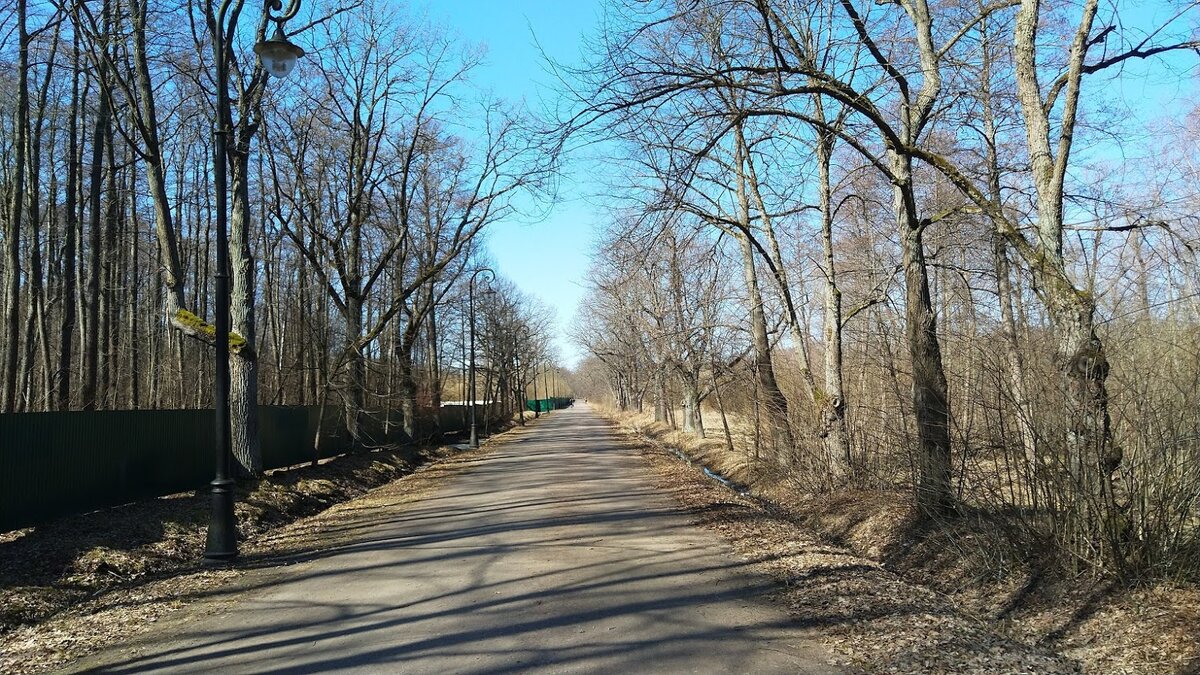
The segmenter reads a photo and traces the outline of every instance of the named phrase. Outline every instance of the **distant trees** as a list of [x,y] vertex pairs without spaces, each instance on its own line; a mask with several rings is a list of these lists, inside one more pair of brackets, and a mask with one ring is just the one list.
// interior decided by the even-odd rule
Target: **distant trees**
[[[738,276],[747,305],[711,344],[750,355],[731,363],[744,378],[730,383],[753,403],[741,410],[782,447],[770,455],[791,479],[815,489],[870,485],[907,486],[925,517],[951,516],[963,502],[1016,509],[1027,527],[1055,542],[1067,556],[1125,573],[1183,555],[1177,537],[1196,539],[1195,530],[1164,532],[1149,514],[1196,507],[1151,493],[1170,467],[1193,461],[1200,446],[1145,436],[1146,421],[1125,407],[1133,389],[1111,390],[1113,344],[1124,356],[1147,348],[1118,336],[1118,317],[1136,316],[1154,334],[1195,315],[1190,286],[1159,285],[1151,292],[1147,251],[1159,246],[1157,273],[1180,279],[1195,264],[1193,219],[1163,201],[1158,185],[1178,185],[1179,169],[1113,172],[1103,156],[1080,157],[1073,149],[1093,131],[1095,89],[1085,83],[1135,62],[1196,49],[1188,5],[1137,27],[1123,20],[1123,9],[1088,0],[1054,7],[1035,1],[938,5],[916,0],[897,2],[734,0],[612,4],[610,27],[592,62],[570,74],[584,81],[565,131],[598,133],[627,144],[639,182],[631,213],[613,221],[613,236],[625,236],[629,219],[663,225],[689,219],[709,244],[728,253],[718,273],[728,283]],[[610,272],[596,267],[579,338],[608,374],[620,406],[638,409],[645,390],[623,381],[631,363],[658,366],[687,352],[679,344],[658,352],[636,321],[653,314],[612,294]],[[671,269],[648,266],[634,298],[671,279]],[[675,379],[667,396],[685,411],[691,396],[683,381]],[[1168,481],[1187,492],[1200,484],[1200,474],[1190,469]],[[671,253],[664,240],[640,248],[646,259]],[[1142,287],[1127,302],[1111,294],[1130,282]],[[1196,423],[1194,411],[1174,421],[1181,429]],[[737,273],[727,263],[739,251],[743,264]],[[823,379],[814,375],[816,358],[824,360]],[[713,360],[710,380],[727,367]]]
[[[273,175],[291,183],[276,190],[278,222],[284,234],[311,265],[344,323],[345,400],[349,430],[358,438],[358,418],[365,410],[366,351],[398,316],[405,324],[397,333],[395,355],[405,429],[413,432],[417,389],[412,353],[426,326],[436,326],[435,310],[463,268],[476,236],[489,224],[509,213],[514,194],[539,187],[546,177],[548,162],[522,121],[496,104],[486,103],[477,111],[457,100],[466,77],[477,62],[471,55],[457,55],[455,45],[429,27],[409,26],[391,10],[363,8],[342,15],[324,26],[322,40],[330,45],[316,65],[323,86],[295,102],[290,114],[279,114],[270,134]],[[478,113],[477,139],[471,142],[455,134],[454,121]],[[292,166],[301,168],[292,179]]]
[[[727,337],[733,293],[718,271],[725,256],[721,247],[705,237],[695,221],[688,219],[633,221],[620,231],[614,231],[604,247],[608,254],[592,272],[595,315],[579,321],[575,336],[616,374],[634,376],[640,372],[646,379],[620,379],[616,387],[625,399],[648,392],[654,402],[656,421],[674,420],[671,388],[681,392],[682,428],[704,435],[700,414],[701,403],[713,392],[710,380],[704,376],[718,356],[716,343]],[[633,354],[620,354],[634,346]]]
[[[0,156],[2,317],[0,339],[0,407],[7,412],[81,408],[192,407],[209,405],[214,199],[211,183],[214,63],[223,58],[232,73],[229,153],[232,292],[234,449],[246,472],[258,472],[254,404],[343,404],[347,424],[361,445],[373,443],[359,422],[371,414],[414,435],[417,417],[437,405],[461,366],[463,274],[480,265],[480,233],[546,184],[552,161],[526,113],[479,94],[469,80],[479,58],[440,31],[379,2],[305,8],[293,40],[320,42],[301,63],[303,82],[269,81],[249,48],[267,29],[260,5],[234,4],[220,27],[216,3],[158,6],[145,0],[48,3],[23,1],[1,15],[0,63]],[[225,30],[229,50],[215,54],[209,35]]]
[[481,363],[485,376],[482,391],[486,399],[498,402],[503,410],[517,410],[520,422],[524,423],[524,412],[527,400],[551,397],[552,392],[546,390],[544,384],[539,392],[538,378],[543,380],[547,369],[556,368],[557,358],[553,345],[554,318],[552,310],[534,298],[522,292],[507,280],[501,278],[491,284],[483,296],[478,310],[481,316],[477,338],[482,335]]

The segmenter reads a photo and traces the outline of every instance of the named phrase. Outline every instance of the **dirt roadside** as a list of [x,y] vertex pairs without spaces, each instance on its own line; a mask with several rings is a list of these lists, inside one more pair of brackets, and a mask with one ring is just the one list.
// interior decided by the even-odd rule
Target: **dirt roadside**
[[1078,664],[1051,651],[1021,644],[958,612],[952,602],[932,591],[906,582],[873,561],[821,542],[817,536],[770,512],[757,501],[740,496],[663,449],[642,442],[644,457],[659,478],[658,486],[668,491],[704,524],[728,539],[742,556],[783,585],[776,599],[787,606],[799,625],[822,627],[828,645],[844,659],[843,663],[873,673],[1030,673],[1051,674],[1080,672]]
[[[705,465],[740,482],[753,481],[742,456],[727,456],[721,443],[662,428],[639,417],[608,412],[608,418],[641,448],[667,490],[702,520],[729,538],[743,555],[761,565],[789,588],[782,596],[800,620],[831,625],[830,644],[850,662],[871,672],[1082,672],[1138,675],[1200,673],[1200,641],[1194,629],[1200,621],[1200,590],[1191,584],[1161,583],[1119,589],[1084,578],[1055,579],[986,547],[997,545],[990,538],[974,536],[968,521],[949,531],[913,532],[903,502],[873,493],[840,493],[804,498],[782,484],[755,485],[749,497],[739,496],[701,472]],[[994,569],[997,556],[1007,560],[1005,569]],[[675,452],[681,448],[689,459],[681,459]]]
[[[199,599],[209,613],[221,606],[212,599],[267,584],[293,564],[352,540],[382,498],[390,505],[419,500],[452,477],[471,460],[536,427],[532,424],[493,435],[479,450],[460,450],[450,446],[385,450],[335,458],[318,466],[271,473],[256,485],[239,489],[237,512],[242,541],[240,562],[226,569],[208,569],[201,565],[208,499],[203,493],[175,495],[60,520],[45,525],[0,535],[0,672],[15,675],[53,670],[107,646],[134,638],[161,623],[191,621]],[[379,488],[398,483],[404,489],[384,491]]]

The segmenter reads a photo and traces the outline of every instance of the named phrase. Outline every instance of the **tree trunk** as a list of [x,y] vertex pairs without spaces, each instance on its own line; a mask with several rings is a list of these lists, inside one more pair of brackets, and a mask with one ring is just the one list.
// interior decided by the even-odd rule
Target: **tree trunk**
[[[1101,553],[1122,571],[1127,556],[1122,510],[1116,503],[1113,474],[1122,462],[1122,450],[1113,444],[1106,383],[1109,366],[1102,343],[1094,329],[1095,298],[1090,292],[1078,289],[1068,273],[1063,251],[1065,178],[1069,166],[1087,52],[1096,42],[1091,29],[1099,7],[1098,0],[1088,0],[1082,4],[1056,106],[1047,106],[1039,83],[1037,31],[1042,18],[1038,0],[1022,0],[1014,25],[1013,38],[1016,90],[1024,123],[1030,160],[1030,176],[1036,192],[1037,219],[1033,244],[1014,231],[1007,232],[1033,274],[1053,325],[1057,365],[1063,380],[1067,425],[1065,442],[1069,469],[1077,486],[1082,533],[1090,540],[1103,535],[1109,546]],[[1051,110],[1062,110],[1057,125],[1050,120]],[[1052,149],[1051,134],[1056,138]]]
[[26,0],[17,0],[18,45],[16,135],[12,190],[6,238],[5,261],[5,301],[4,314],[5,336],[3,399],[3,410],[10,413],[16,411],[18,370],[18,352],[20,341],[20,313],[19,290],[21,273],[20,266],[20,242],[25,199],[27,147],[29,142],[29,89],[28,82],[30,37],[26,26],[27,13]]
[[818,130],[817,155],[819,178],[819,205],[821,217],[825,285],[824,302],[824,336],[825,340],[824,369],[825,388],[820,410],[821,420],[820,435],[824,441],[831,482],[835,484],[846,475],[853,472],[845,415],[846,405],[843,382],[842,295],[837,280],[833,242],[833,212],[830,168],[834,136],[826,130]]
[[794,440],[789,425],[787,400],[779,387],[774,373],[765,314],[754,258],[753,247],[745,235],[738,237],[742,252],[744,277],[746,286],[755,373],[769,430],[772,449],[777,459],[784,465],[790,464],[794,453]]
[[263,465],[258,430],[258,366],[255,309],[255,269],[248,226],[250,221],[249,215],[248,156],[242,146],[232,153],[232,172],[230,210],[230,328],[244,341],[240,348],[230,350],[230,373],[231,445],[234,456],[246,474],[256,477],[263,473]]
[[[48,56],[44,56],[44,74],[39,90],[35,116],[29,129],[30,139],[26,144],[31,188],[28,192],[29,241],[30,261],[29,287],[31,319],[34,323],[36,338],[26,343],[29,351],[27,376],[31,381],[26,398],[26,410],[49,410],[51,397],[50,380],[49,333],[48,329],[45,268],[54,258],[49,252],[54,240],[56,197],[47,201],[50,214],[47,242],[47,261],[43,261],[42,234],[43,219],[40,180],[42,173],[42,155],[50,89],[53,80],[59,44],[59,35],[56,29],[52,38]],[[57,196],[57,171],[51,171],[49,194]],[[51,128],[50,147],[55,147],[56,128]],[[38,378],[34,378],[35,351],[40,369]],[[38,379],[37,392],[32,382]]]
[[107,130],[108,136],[105,141],[109,169],[106,175],[106,203],[102,244],[102,261],[100,269],[101,286],[100,293],[100,319],[99,338],[100,342],[99,379],[97,394],[97,405],[112,408],[116,406],[117,399],[115,393],[118,376],[117,349],[119,322],[119,305],[117,301],[117,273],[121,266],[119,245],[123,196],[119,187],[118,164],[115,151],[115,138],[114,127],[110,124]]
[[345,419],[346,427],[355,450],[365,448],[368,440],[364,437],[363,416],[365,405],[365,362],[361,349],[357,343],[362,331],[362,299],[348,290],[346,294],[346,338],[349,343],[346,365],[347,369],[347,380],[343,398],[345,406]]
[[404,433],[411,439],[416,439],[416,421],[418,388],[412,355],[419,329],[410,322],[400,334],[395,356],[398,375],[398,388]]
[[[126,379],[129,383],[129,391],[128,404],[131,409],[138,409],[141,405],[140,373],[142,368],[141,355],[143,341],[139,333],[139,316],[141,312],[139,305],[140,275],[135,272],[127,275],[128,299],[127,309],[128,313],[129,368]],[[135,269],[139,259],[139,222],[136,198],[130,198],[130,225],[129,264],[126,269]],[[129,193],[134,195],[135,187],[134,172],[130,170]]]
[[697,435],[701,438],[705,437],[701,413],[701,401],[697,380],[689,376],[680,377],[683,393],[682,407],[683,417],[683,430]]
[[[784,307],[783,315],[800,355],[798,369],[810,402],[816,403],[819,395],[812,371],[806,320],[802,321],[794,303],[791,287],[782,253],[773,228],[773,223],[760,187],[754,160],[744,136],[744,126],[739,123],[734,128],[736,143],[736,163],[738,174],[738,189],[739,215],[744,231],[740,234],[746,238],[752,236],[749,197],[753,195],[759,218],[759,224],[770,246],[774,280]],[[747,241],[753,251],[753,243]],[[754,260],[752,251],[749,260]]]
[[658,423],[665,423],[667,420],[667,409],[670,404],[669,399],[666,382],[666,373],[664,368],[658,368],[655,372],[655,384],[654,421]]
[[1112,440],[1106,380],[1109,370],[1105,349],[1095,330],[1094,316],[1095,306],[1090,296],[1059,283],[1057,289],[1053,279],[1043,279],[1044,288],[1055,289],[1046,295],[1050,301],[1047,308],[1055,329],[1056,363],[1064,382],[1064,416],[1067,421],[1066,438],[1067,463],[1073,482],[1079,490],[1077,510],[1084,519],[1084,526],[1091,536],[1103,536],[1110,549],[1107,556],[1119,565],[1126,555],[1119,548],[1125,536],[1118,515],[1120,511],[1116,501],[1114,474],[1124,458],[1122,451]]
[[[748,188],[748,151],[739,125],[736,130],[738,142],[735,158],[738,174],[736,193],[741,231],[736,233],[743,259],[743,271],[747,294],[747,302],[750,315],[751,341],[758,385],[765,400],[764,405],[774,453],[778,460],[785,466],[791,464],[795,451],[795,442],[790,429],[787,399],[779,388],[774,372],[760,283],[758,278],[752,237]],[[811,374],[807,366],[806,344],[801,344],[803,376],[811,382]],[[781,284],[781,295],[790,292],[784,279]],[[760,199],[760,211],[766,207]]]
[[[425,322],[426,327],[427,357],[429,364],[429,382],[431,406],[435,412],[441,408],[443,382],[441,358],[439,347],[438,320],[438,305],[431,297],[431,306]],[[434,414],[434,423],[440,431],[439,415]],[[521,398],[521,409],[524,405],[522,393]],[[430,296],[432,296],[433,292],[431,280]]]
[[[90,170],[88,261],[87,272],[87,320],[85,324],[86,333],[82,353],[84,360],[84,379],[81,395],[82,407],[87,410],[97,409],[98,399],[100,312],[100,282],[102,238],[101,212],[104,171],[105,144],[110,135],[110,103],[106,85],[101,87],[96,122],[92,139],[91,165]],[[107,70],[102,60],[98,78],[106,78]],[[109,3],[105,2],[107,15]]]
[[718,381],[715,359],[712,364],[711,378],[713,391],[716,397],[719,412],[727,451],[732,454],[735,450],[722,393]]
[[912,371],[913,408],[918,434],[917,462],[918,468],[916,492],[918,506],[925,516],[945,515],[952,510],[949,422],[950,418],[946,381],[936,328],[936,317],[933,309],[923,245],[923,231],[916,214],[915,196],[912,187],[911,158],[891,152],[891,162],[894,179],[894,213],[901,238],[906,296],[906,325]]
[[155,216],[155,232],[159,250],[160,277],[167,292],[167,320],[180,327],[178,313],[186,306],[178,237],[172,217],[166,182],[166,170],[159,137],[155,92],[149,69],[146,44],[146,13],[145,0],[134,0],[130,5],[133,28],[133,61],[134,75],[139,96],[139,110],[146,162],[146,177]]
[[76,246],[79,224],[78,212],[79,182],[79,168],[82,163],[82,144],[79,140],[81,111],[80,98],[79,37],[77,31],[73,39],[71,104],[68,123],[68,150],[66,190],[64,212],[64,237],[61,251],[63,266],[62,270],[61,319],[58,336],[59,358],[54,373],[53,394],[55,410],[69,410],[71,400],[72,338],[76,322]]

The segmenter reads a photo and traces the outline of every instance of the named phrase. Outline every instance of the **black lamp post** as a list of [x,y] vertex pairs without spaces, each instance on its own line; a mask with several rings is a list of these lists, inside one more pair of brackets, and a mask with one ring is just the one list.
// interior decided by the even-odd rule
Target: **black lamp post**
[[539,365],[535,359],[532,368],[533,376],[532,380],[534,404],[534,415],[535,419],[540,418],[540,402],[538,395],[537,381]]
[[496,274],[489,268],[481,268],[472,274],[469,284],[469,321],[470,325],[469,332],[470,337],[469,392],[470,399],[468,403],[470,412],[470,431],[469,448],[479,448],[478,442],[475,405],[476,393],[475,362],[475,325],[474,300],[474,288],[476,279],[479,274],[485,272],[489,274],[488,282],[494,280]]
[[[226,18],[230,3],[222,3],[211,27],[216,67],[216,122],[213,164],[216,218],[216,268],[214,276],[215,306],[214,332],[215,352],[214,404],[215,412],[215,476],[212,482],[212,506],[203,560],[210,565],[229,562],[238,556],[231,461],[232,456],[231,439],[229,341],[229,264],[227,208],[227,145],[232,123],[228,87],[228,65],[226,35],[234,35],[237,17],[235,12],[231,25],[226,27]],[[283,8],[280,0],[267,0],[267,17],[277,24],[272,39],[256,43],[255,48],[266,72],[282,78],[293,70],[297,59],[305,53],[301,48],[288,42],[282,31],[283,24],[298,13],[301,0],[291,0],[288,10],[279,16],[271,16],[271,10],[279,11]]]

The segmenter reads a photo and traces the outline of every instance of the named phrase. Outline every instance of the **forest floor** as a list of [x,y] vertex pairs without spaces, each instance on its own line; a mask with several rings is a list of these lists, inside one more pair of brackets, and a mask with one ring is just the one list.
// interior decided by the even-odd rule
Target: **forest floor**
[[210,502],[207,490],[178,494],[52,521],[46,524],[0,534],[0,674],[36,673],[56,668],[118,640],[147,631],[161,619],[195,601],[220,594],[250,570],[289,564],[287,558],[317,546],[335,546],[354,532],[337,526],[364,503],[361,496],[380,486],[403,480],[403,500],[418,500],[484,450],[464,451],[448,446],[390,448],[335,457],[311,466],[272,471],[257,482],[238,485],[236,512],[241,543],[237,567],[207,568],[201,564]]
[[[796,615],[833,625],[830,616],[854,617],[830,632],[830,645],[851,664],[871,672],[1070,672],[1138,674],[1200,673],[1200,588],[1190,584],[1158,582],[1128,588],[1088,575],[1071,576],[1039,565],[1036,553],[1004,540],[984,521],[963,517],[959,522],[928,528],[919,527],[907,494],[851,491],[807,497],[785,482],[762,479],[744,452],[729,452],[723,440],[705,439],[655,423],[651,416],[609,412],[610,418],[645,447],[646,457],[661,477],[661,485],[708,524],[721,531],[746,558],[763,561],[789,588],[784,597]],[[800,553],[813,548],[815,541],[867,562],[838,576],[823,571],[815,593],[812,566]],[[704,474],[705,467],[732,481],[732,489]],[[833,591],[837,608],[823,604]]]

